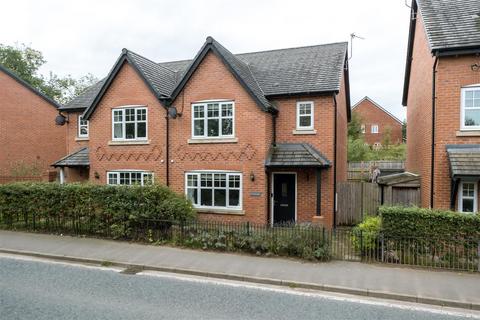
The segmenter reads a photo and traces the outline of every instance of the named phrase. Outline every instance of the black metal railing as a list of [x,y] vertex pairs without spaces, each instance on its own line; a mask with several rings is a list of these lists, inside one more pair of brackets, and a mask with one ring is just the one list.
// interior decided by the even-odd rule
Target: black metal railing
[[141,219],[119,215],[111,216],[105,214],[99,215],[72,215],[38,216],[34,214],[16,215],[4,215],[0,213],[0,228],[4,229],[89,236],[151,243],[156,244],[169,243],[185,247],[234,252],[244,252],[267,255],[291,256],[311,260],[325,261],[331,259],[393,264],[445,269],[475,271],[480,272],[480,240],[460,237],[442,238],[391,237],[381,232],[356,232],[350,229],[337,229],[331,230],[313,225],[286,224],[273,226],[246,222],[184,221]]

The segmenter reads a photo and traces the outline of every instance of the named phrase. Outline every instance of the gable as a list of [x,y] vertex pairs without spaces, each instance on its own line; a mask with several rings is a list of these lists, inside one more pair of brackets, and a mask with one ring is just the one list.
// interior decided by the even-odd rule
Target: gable
[[362,115],[362,116],[365,120],[368,119],[368,116],[364,116],[364,114],[368,114],[370,112],[375,112],[377,117],[380,113],[384,118],[388,119],[393,120],[399,124],[400,126],[403,125],[403,122],[392,114],[387,110],[382,107],[374,101],[367,97],[365,97],[352,107],[352,111],[358,114]]

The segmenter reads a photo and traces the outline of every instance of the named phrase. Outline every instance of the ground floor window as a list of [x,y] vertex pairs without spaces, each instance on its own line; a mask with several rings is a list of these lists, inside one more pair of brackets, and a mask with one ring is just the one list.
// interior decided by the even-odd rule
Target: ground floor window
[[459,191],[458,208],[460,212],[464,212],[469,213],[477,212],[477,199],[478,195],[477,186],[477,182],[461,182],[460,185]]
[[186,180],[186,192],[187,196],[197,208],[221,208],[241,209],[242,187],[242,178],[241,173],[235,172],[206,172],[201,171],[197,172],[187,172],[185,176]]
[[107,173],[108,179],[107,183],[110,185],[148,185],[153,183],[153,173],[145,171],[111,171]]

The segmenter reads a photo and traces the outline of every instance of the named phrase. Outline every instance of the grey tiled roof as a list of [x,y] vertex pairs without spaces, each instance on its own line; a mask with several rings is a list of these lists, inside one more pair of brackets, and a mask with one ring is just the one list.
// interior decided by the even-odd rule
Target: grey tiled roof
[[318,151],[310,145],[306,143],[280,143],[271,147],[265,166],[270,167],[329,167],[331,164],[329,160]]
[[53,164],[52,166],[57,167],[69,167],[84,166],[88,166],[90,165],[89,158],[89,151],[88,147],[84,147],[64,157]]
[[100,90],[105,81],[105,79],[100,80],[100,81],[86,89],[83,93],[79,95],[60,108],[60,110],[66,110],[64,111],[79,109],[84,109],[91,104],[96,96]]
[[417,0],[418,5],[424,21],[425,27],[431,50],[462,48],[476,46],[480,46],[480,0]]
[[446,147],[449,160],[450,164],[450,170],[452,177],[467,176],[480,176],[480,145],[447,145]]
[[[259,102],[269,108],[268,96],[308,93],[334,92],[340,90],[340,86],[347,48],[347,42],[312,46],[238,54],[234,55],[214,39],[207,39],[206,44],[211,43],[245,84]],[[155,63],[133,52],[126,50],[128,57],[142,73],[157,94],[167,96],[172,94],[177,85],[181,82],[182,78],[194,61],[188,60]],[[85,108],[90,106],[101,89],[103,82],[92,87],[65,107],[77,108],[81,105]]]

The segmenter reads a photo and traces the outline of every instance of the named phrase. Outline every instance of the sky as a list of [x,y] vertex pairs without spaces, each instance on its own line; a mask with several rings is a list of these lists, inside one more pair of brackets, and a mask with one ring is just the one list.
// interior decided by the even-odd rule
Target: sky
[[124,47],[158,62],[187,59],[192,59],[203,44],[207,36],[212,36],[233,53],[240,53],[346,41],[350,41],[350,34],[354,33],[365,39],[353,39],[353,53],[350,63],[350,80],[352,105],[367,95],[402,120],[406,117],[406,110],[401,103],[410,11],[403,0],[240,0],[233,1],[209,0],[126,0],[38,1],[15,0],[1,3],[2,17],[0,21],[0,43],[11,45],[24,43],[42,52],[47,61],[40,71],[45,75],[50,71],[60,75],[70,74],[77,77],[90,73],[99,78],[106,76]]

